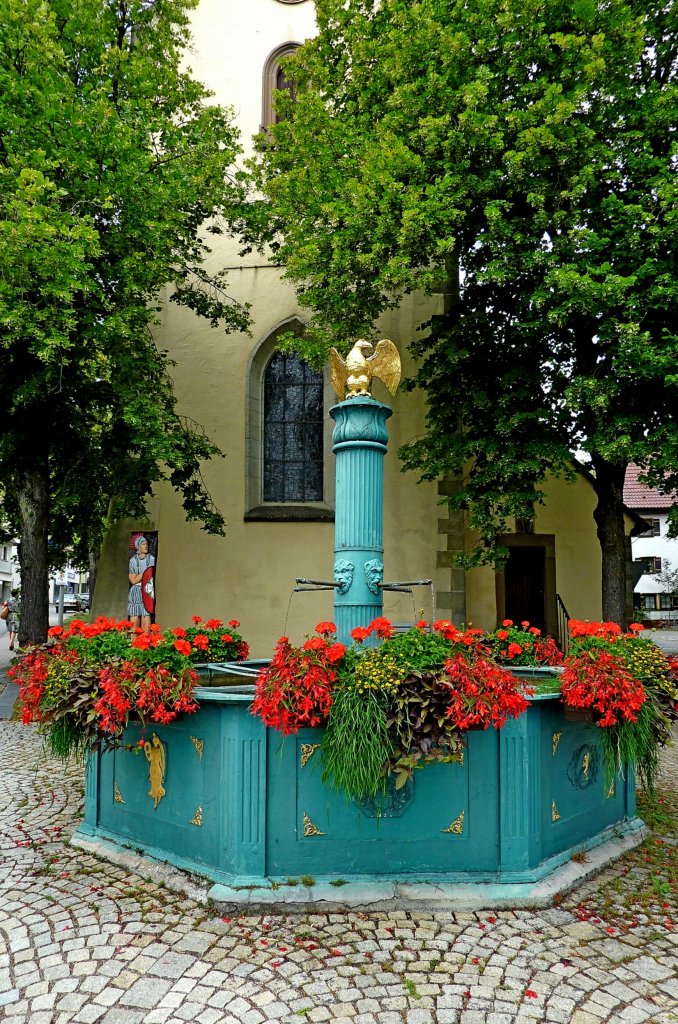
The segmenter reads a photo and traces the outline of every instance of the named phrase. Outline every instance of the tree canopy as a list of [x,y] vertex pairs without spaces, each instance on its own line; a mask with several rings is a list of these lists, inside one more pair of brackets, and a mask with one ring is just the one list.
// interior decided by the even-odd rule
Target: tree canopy
[[256,172],[266,197],[250,237],[265,237],[312,314],[306,355],[319,359],[329,345],[373,331],[376,318],[413,289],[450,293],[443,312],[428,321],[412,347],[419,366],[412,385],[424,390],[428,403],[427,430],[402,450],[405,465],[429,479],[444,473],[460,474],[461,485],[448,500],[466,513],[479,538],[475,560],[497,559],[495,540],[515,516],[532,518],[546,474],[568,472],[575,451],[584,455],[598,499],[595,518],[603,555],[603,614],[624,621],[627,553],[621,492],[628,462],[640,463],[651,482],[674,490],[678,482],[678,366],[676,254],[676,75],[678,15],[674,4],[632,0],[317,0],[318,35],[287,62],[297,84],[296,101],[278,96],[284,117],[261,142]]
[[80,560],[99,542],[112,499],[112,516],[144,514],[144,499],[156,481],[167,478],[181,494],[187,518],[200,521],[209,532],[222,532],[223,521],[202,482],[200,463],[221,453],[197,425],[182,417],[173,393],[170,362],[153,339],[160,303],[166,296],[227,329],[247,327],[248,312],[228,297],[223,276],[206,272],[209,232],[219,233],[241,206],[241,189],[232,170],[239,147],[231,113],[215,104],[183,63],[189,39],[189,15],[198,0],[0,0],[0,343],[3,431],[0,441],[0,476],[5,519],[21,536],[23,638],[42,640],[47,629],[47,538],[50,533],[58,551],[75,542]]

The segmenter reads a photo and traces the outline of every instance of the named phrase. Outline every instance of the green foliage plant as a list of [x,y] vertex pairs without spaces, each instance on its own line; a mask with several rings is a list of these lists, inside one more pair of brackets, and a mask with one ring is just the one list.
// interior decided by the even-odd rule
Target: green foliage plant
[[240,148],[231,112],[216,105],[184,63],[190,41],[189,20],[198,0],[150,3],[145,0],[0,0],[0,250],[3,270],[0,291],[1,400],[4,426],[0,442],[0,498],[5,522],[22,543],[22,641],[44,642],[47,632],[47,578],[51,555],[62,559],[65,548],[82,565],[97,554],[106,527],[123,517],[145,518],[147,497],[156,483],[166,481],[180,494],[186,518],[200,523],[210,533],[223,533],[224,519],[212,500],[201,473],[203,462],[223,454],[199,425],[182,414],[174,395],[171,361],[156,343],[155,332],[167,300],[185,306],[215,326],[246,331],[249,313],[228,295],[224,275],[208,268],[209,242],[240,210],[244,195],[233,166]]

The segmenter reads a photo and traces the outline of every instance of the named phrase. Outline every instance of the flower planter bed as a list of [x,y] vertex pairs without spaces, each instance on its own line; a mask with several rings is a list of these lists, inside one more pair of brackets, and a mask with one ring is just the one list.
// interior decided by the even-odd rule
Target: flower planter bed
[[[106,620],[55,631],[48,645],[28,651],[18,667],[24,720],[37,721],[51,743],[81,737],[70,749],[89,748],[84,822],[75,841],[107,840],[213,879],[220,899],[254,888],[273,899],[288,877],[303,875],[327,880],[501,884],[533,884],[568,861],[573,851],[608,843],[619,852],[619,836],[639,837],[642,824],[635,815],[634,757],[611,760],[609,752],[640,751],[638,762],[651,779],[652,752],[671,724],[677,667],[649,645],[608,625],[593,624],[564,666],[520,664],[534,655],[526,630],[498,630],[499,654],[518,662],[509,670],[492,652],[495,636],[438,622],[432,631],[423,621],[407,633],[395,636],[386,618],[355,630],[357,646],[351,649],[333,640],[334,624],[323,622],[299,649],[282,638],[271,661],[204,662],[203,679],[227,681],[227,685],[193,687],[197,653],[219,643],[244,654],[246,642],[212,619],[192,635],[181,629],[145,634]],[[578,716],[592,713],[596,722],[569,721],[568,699]],[[379,647],[361,646],[372,630],[383,642]],[[539,639],[539,648],[551,659],[555,653]],[[365,770],[352,771],[352,753]],[[381,737],[374,746],[372,724]]]
[[[324,730],[315,727],[284,738],[251,715],[252,685],[226,688],[198,688],[199,713],[156,730],[166,750],[165,796],[155,808],[149,794],[149,765],[129,748],[92,755],[88,766],[85,817],[79,833],[134,848],[232,887],[256,885],[267,887],[303,873],[322,878],[381,878],[515,883],[539,879],[570,858],[572,850],[604,842],[614,829],[632,833],[642,825],[635,815],[635,783],[632,770],[611,785],[605,781],[595,727],[566,722],[558,697],[533,698],[526,713],[501,729],[470,733],[461,759],[453,763],[429,765],[399,791],[391,790],[380,817],[369,801],[355,801],[333,791],[322,782],[318,747]],[[130,726],[125,739],[133,746],[139,729]]]

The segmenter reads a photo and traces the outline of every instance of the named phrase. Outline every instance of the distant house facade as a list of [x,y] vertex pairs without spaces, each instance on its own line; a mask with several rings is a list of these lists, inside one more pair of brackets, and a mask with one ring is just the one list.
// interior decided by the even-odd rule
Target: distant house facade
[[7,600],[12,590],[20,586],[19,557],[18,559],[19,544],[18,540],[10,540],[0,544],[0,603]]
[[[658,623],[678,623],[678,538],[669,538],[668,533],[668,512],[677,500],[675,495],[665,494],[640,482],[638,478],[641,471],[636,465],[628,467],[624,490],[624,500],[626,505],[646,521],[648,529],[632,537],[632,559],[634,590],[634,607],[645,619]],[[673,572],[676,586],[671,586]]]

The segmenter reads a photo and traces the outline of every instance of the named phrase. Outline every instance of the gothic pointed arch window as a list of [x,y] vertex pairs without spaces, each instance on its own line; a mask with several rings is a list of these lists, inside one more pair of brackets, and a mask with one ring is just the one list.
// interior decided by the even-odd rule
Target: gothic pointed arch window
[[249,382],[248,496],[245,518],[250,520],[289,519],[333,519],[333,477],[331,459],[331,423],[326,412],[333,400],[327,373],[316,370],[295,354],[281,352],[276,346],[279,334],[304,331],[300,321],[293,319],[282,324],[265,339],[254,354],[250,367]]
[[276,90],[287,91],[294,100],[296,93],[296,85],[294,81],[282,67],[281,62],[284,58],[294,54],[301,44],[297,42],[287,42],[278,47],[269,55],[264,66],[263,75],[262,104],[262,128],[266,129],[271,125],[279,122],[283,117],[275,112],[274,94]]
[[323,500],[323,376],[295,354],[278,352],[269,359],[264,376],[264,435],[263,496],[264,502],[318,502]]

